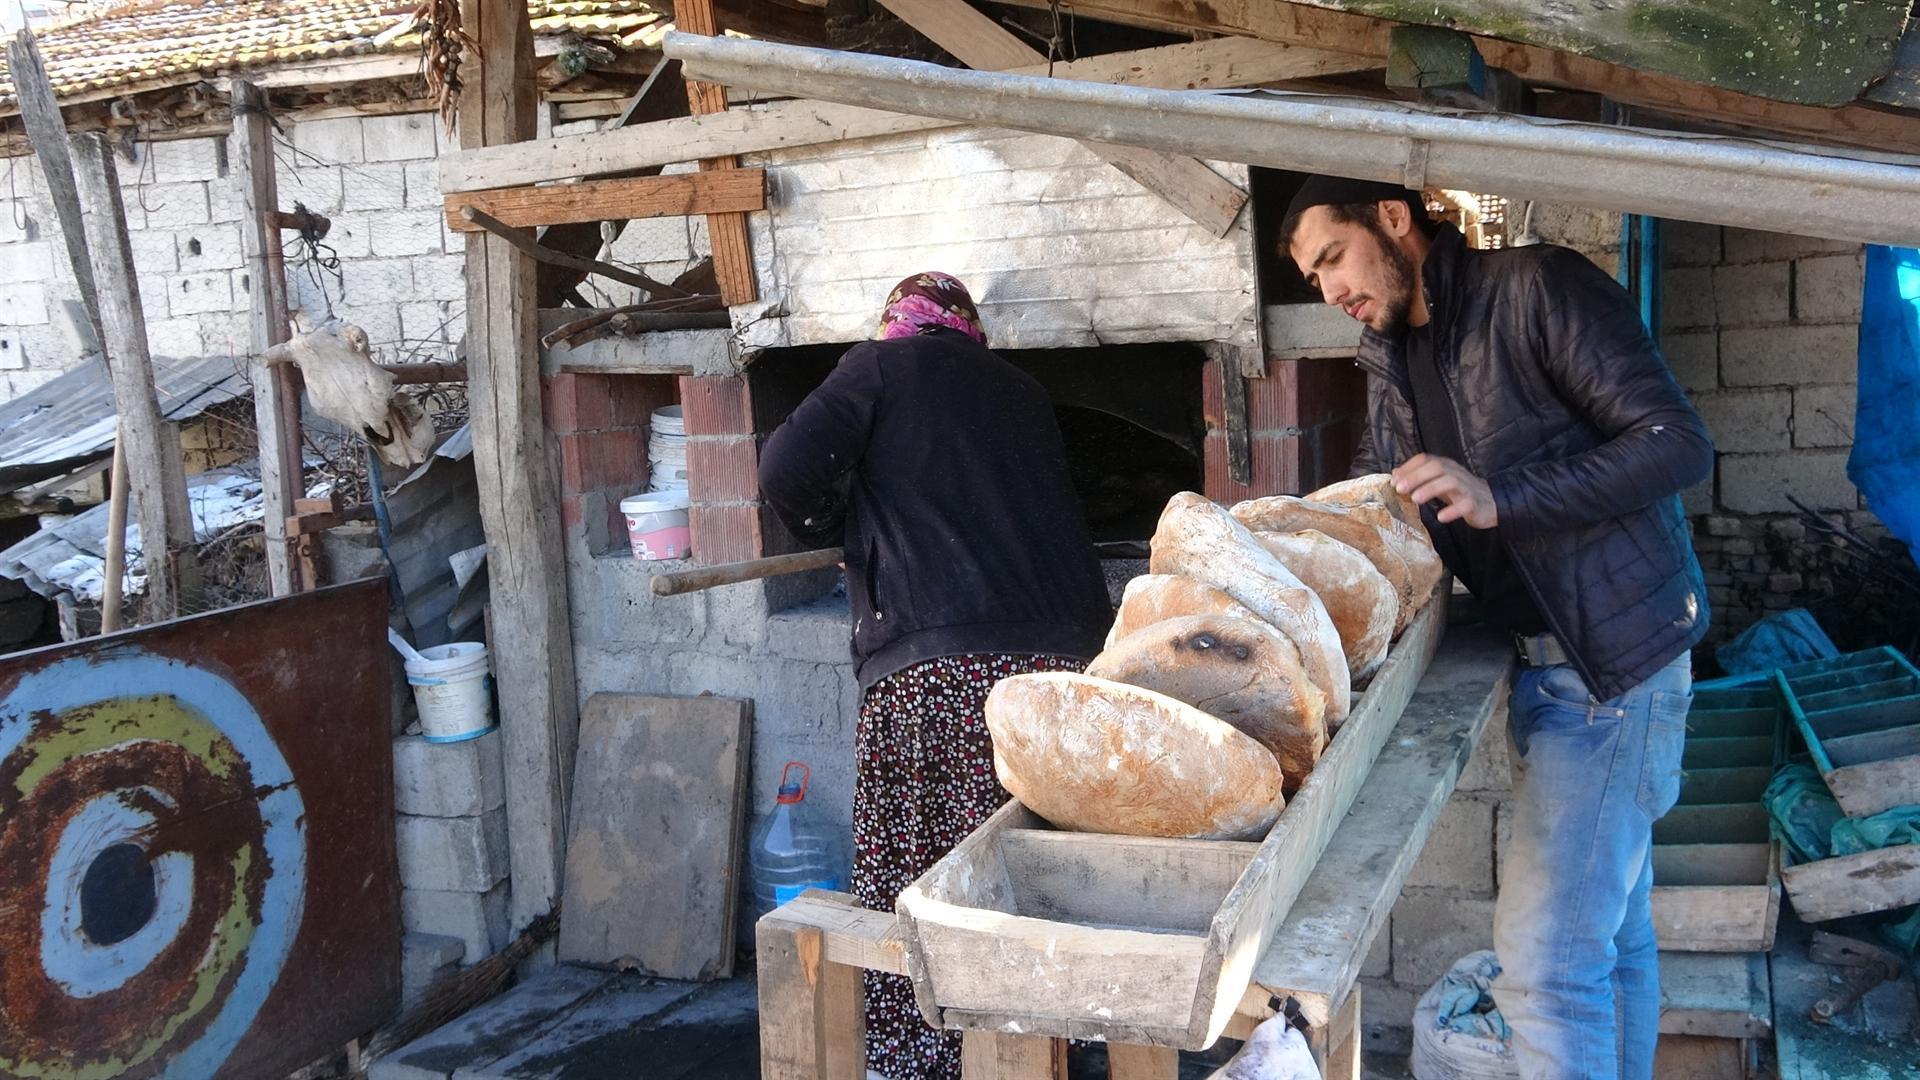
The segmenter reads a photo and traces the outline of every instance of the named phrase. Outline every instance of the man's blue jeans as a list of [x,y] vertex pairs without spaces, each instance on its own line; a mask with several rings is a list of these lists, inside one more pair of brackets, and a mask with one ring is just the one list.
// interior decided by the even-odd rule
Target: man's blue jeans
[[1509,733],[1514,784],[1514,825],[1495,914],[1495,944],[1502,972],[1493,985],[1493,997],[1513,1032],[1516,1057],[1524,1080],[1651,1080],[1659,1014],[1658,955],[1651,915],[1651,826],[1677,802],[1687,713],[1692,697],[1690,657],[1686,654],[1619,698],[1595,702],[1577,671],[1567,665],[1520,669],[1510,700]]

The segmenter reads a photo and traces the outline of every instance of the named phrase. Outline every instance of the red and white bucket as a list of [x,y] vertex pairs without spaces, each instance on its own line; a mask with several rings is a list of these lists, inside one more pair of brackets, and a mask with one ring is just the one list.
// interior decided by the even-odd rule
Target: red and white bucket
[[646,561],[686,558],[690,551],[690,538],[687,491],[680,489],[637,495],[621,500],[620,509],[625,519],[632,550],[636,559]]

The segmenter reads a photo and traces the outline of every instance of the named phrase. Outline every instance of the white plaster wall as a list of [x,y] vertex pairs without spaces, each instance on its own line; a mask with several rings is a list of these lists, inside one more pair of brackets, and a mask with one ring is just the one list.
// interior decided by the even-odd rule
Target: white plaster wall
[[[978,128],[955,128],[755,155],[742,161],[768,169],[769,210],[748,217],[762,302],[733,309],[746,348],[860,340],[868,337],[889,287],[910,273],[931,268],[955,274],[969,285],[997,348],[1080,347],[1138,341],[1254,341],[1254,304],[1250,215],[1245,211],[1224,238],[1218,238],[1072,140]],[[1218,163],[1214,168],[1244,187],[1246,168]]]

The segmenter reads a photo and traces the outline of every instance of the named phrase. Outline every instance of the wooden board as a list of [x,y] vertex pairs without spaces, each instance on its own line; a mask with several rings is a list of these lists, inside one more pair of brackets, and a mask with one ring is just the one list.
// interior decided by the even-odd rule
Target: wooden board
[[[759,297],[744,212],[721,209],[707,212],[709,242],[716,278],[723,300],[729,307],[752,302]],[[721,30],[712,0],[678,0],[674,10],[676,25],[681,32],[708,35],[719,35]],[[728,103],[725,88],[716,84],[688,80],[685,88],[693,115],[721,114],[727,111]],[[737,158],[730,154],[699,158],[698,166],[701,176],[730,173],[737,169]]]
[[1843,811],[1853,817],[1867,817],[1895,807],[1920,803],[1920,692],[1920,671],[1896,650],[1885,647],[1834,657],[1812,668],[1784,669],[1774,674],[1774,685],[1786,696],[1793,721],[1823,777]]
[[1661,999],[1660,1028],[1661,1033],[1733,1039],[1768,1036],[1772,1029],[1772,1005],[1765,953],[1747,954],[1661,951],[1659,958]]
[[1814,922],[1895,909],[1920,902],[1920,846],[1906,845],[1782,867],[1782,880],[1797,915],[1805,921]]
[[591,696],[583,710],[571,808],[559,953],[563,961],[619,965],[668,979],[706,979],[730,976],[733,967],[735,907],[748,782],[752,703],[741,699],[602,693]]
[[[1051,828],[1015,800],[1006,805],[903,893],[897,906],[906,936],[909,966],[922,1012],[947,1027],[1197,1049],[1213,1043],[1239,1007],[1253,971],[1360,790],[1439,645],[1445,622],[1445,589],[1405,632],[1310,776],[1255,851],[1208,841],[1158,841],[1150,849],[1088,834],[1066,834],[1051,843],[1088,867],[1059,874],[1058,881],[1113,879],[1138,883],[1134,891],[1037,889],[1030,831]],[[1243,869],[1229,881],[1227,862],[1249,856]],[[1142,873],[1141,858],[1161,866],[1158,873]]]
[[517,227],[757,210],[766,207],[765,172],[759,169],[732,169],[715,172],[632,178],[462,193],[445,198],[447,226],[460,232],[485,231],[462,216],[460,210],[470,205],[506,224]]

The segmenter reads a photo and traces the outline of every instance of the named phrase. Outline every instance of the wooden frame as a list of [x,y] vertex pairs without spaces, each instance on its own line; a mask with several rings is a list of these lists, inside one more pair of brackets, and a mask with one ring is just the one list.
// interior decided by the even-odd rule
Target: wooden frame
[[1446,617],[1443,589],[1402,636],[1313,772],[1260,845],[1057,832],[1021,804],[1011,801],[904,892],[897,903],[921,1012],[943,1027],[1199,1049],[1219,1038],[1241,1002],[1252,973],[1355,797],[1439,645]]
[[1834,659],[1830,670],[1805,675],[1778,673],[1776,679],[1787,699],[1794,722],[1825,781],[1847,816],[1864,818],[1895,807],[1920,803],[1920,672],[1896,650],[1886,646]]
[[451,195],[444,200],[448,228],[461,232],[485,232],[484,226],[466,218],[463,213],[468,206],[514,228],[597,221],[754,211],[766,208],[765,172],[760,169],[732,169],[714,172],[642,177],[484,191]]

